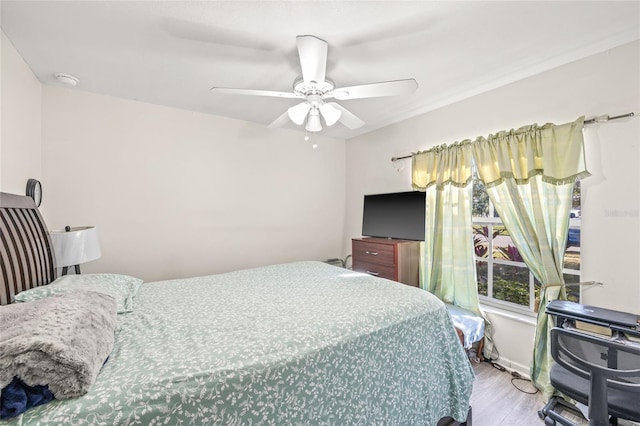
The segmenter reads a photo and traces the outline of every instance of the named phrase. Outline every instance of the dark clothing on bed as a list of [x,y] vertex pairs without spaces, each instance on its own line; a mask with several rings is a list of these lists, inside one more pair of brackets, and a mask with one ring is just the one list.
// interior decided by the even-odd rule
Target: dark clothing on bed
[[14,377],[13,381],[1,391],[0,400],[0,419],[5,419],[17,416],[30,408],[49,402],[54,398],[52,393],[49,391],[48,386],[28,386],[17,377]]

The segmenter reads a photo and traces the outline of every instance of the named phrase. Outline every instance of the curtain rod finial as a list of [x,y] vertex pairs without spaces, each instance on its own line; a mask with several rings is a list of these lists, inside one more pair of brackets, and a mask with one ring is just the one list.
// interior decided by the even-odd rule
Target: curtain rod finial
[[393,157],[392,160],[392,166],[397,173],[398,171],[398,173],[404,170],[404,165],[402,162],[398,162],[399,158]]

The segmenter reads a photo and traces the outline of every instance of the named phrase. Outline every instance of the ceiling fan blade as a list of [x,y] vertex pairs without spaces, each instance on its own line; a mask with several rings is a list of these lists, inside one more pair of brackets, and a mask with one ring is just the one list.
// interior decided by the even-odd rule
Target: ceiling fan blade
[[339,119],[341,117],[342,111],[338,109],[330,103],[323,103],[319,108],[320,112],[324,119],[327,126],[331,126],[335,124]]
[[292,122],[298,125],[302,125],[311,107],[306,101],[305,101],[288,109],[287,113]]
[[303,79],[305,83],[313,82],[320,83],[325,82],[325,76],[327,60],[328,42],[311,35],[304,35],[296,37]]
[[289,120],[288,112],[286,110],[285,112],[268,125],[267,128],[276,128],[281,127],[286,124]]
[[341,112],[341,117],[340,115],[339,121],[348,128],[352,130],[362,127],[366,123],[349,111],[340,105],[334,102],[330,102],[325,105],[330,105]]
[[292,92],[283,92],[263,90],[247,89],[232,88],[220,87],[213,87],[209,90],[214,93],[241,95],[264,96],[270,97],[291,98],[302,98],[303,96],[298,95]]
[[415,79],[406,79],[402,80],[390,81],[337,88],[324,97],[333,97],[339,100],[347,100],[365,98],[391,96],[407,94],[413,93],[419,85]]

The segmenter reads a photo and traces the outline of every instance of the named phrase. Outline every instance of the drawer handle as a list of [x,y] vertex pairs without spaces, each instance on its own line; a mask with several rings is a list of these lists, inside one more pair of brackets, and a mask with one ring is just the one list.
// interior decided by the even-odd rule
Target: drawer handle
[[379,276],[380,274],[380,273],[372,271],[367,270],[366,272],[371,275],[375,276]]
[[378,254],[378,252],[372,252],[367,250],[367,251],[364,252],[368,255],[370,255],[377,256]]

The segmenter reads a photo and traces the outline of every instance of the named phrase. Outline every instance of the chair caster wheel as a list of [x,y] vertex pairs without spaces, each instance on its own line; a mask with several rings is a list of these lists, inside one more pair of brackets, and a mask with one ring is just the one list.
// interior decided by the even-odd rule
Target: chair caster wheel
[[545,420],[546,416],[546,415],[543,410],[539,410],[537,413],[540,419]]

